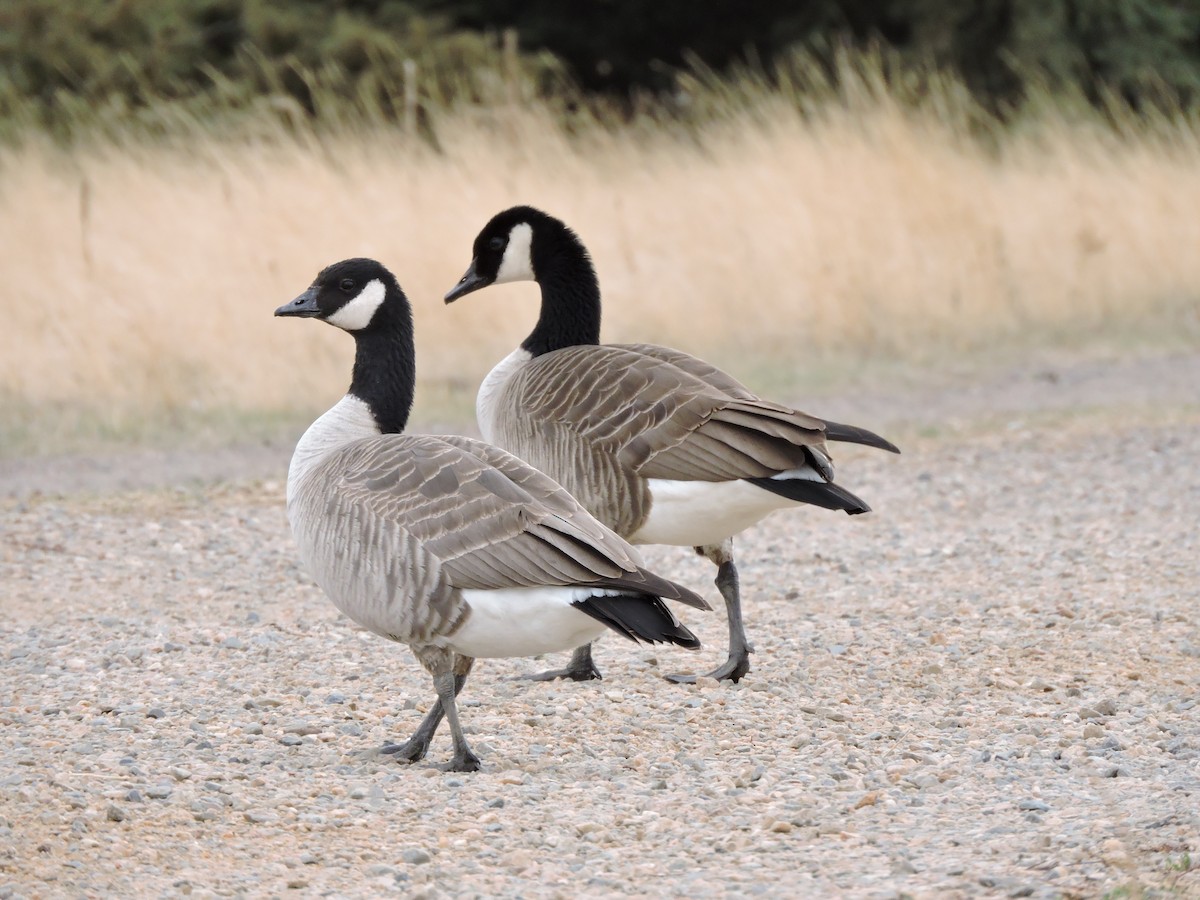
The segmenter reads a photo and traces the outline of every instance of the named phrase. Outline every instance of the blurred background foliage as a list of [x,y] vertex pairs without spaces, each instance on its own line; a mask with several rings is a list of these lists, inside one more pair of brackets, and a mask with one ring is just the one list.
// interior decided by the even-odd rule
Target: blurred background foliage
[[537,97],[567,111],[597,107],[627,117],[641,110],[681,117],[701,115],[686,90],[699,76],[712,82],[747,73],[771,86],[838,88],[839,61],[859,51],[878,55],[889,79],[916,73],[946,73],[965,85],[979,107],[1003,119],[1016,115],[1031,98],[1064,92],[1094,104],[1190,113],[1200,101],[1200,0],[980,0],[968,4],[939,0],[812,0],[802,3],[683,0],[189,0],[8,0],[0,6],[0,127],[8,137],[31,125],[68,139],[82,127],[141,120],[148,128],[163,127],[172,110],[207,118],[215,114],[311,126],[416,119],[429,135],[429,113],[450,106]]

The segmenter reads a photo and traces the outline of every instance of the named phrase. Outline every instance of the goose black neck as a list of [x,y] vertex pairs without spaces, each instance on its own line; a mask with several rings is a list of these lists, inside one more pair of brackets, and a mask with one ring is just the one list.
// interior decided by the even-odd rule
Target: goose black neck
[[594,267],[586,251],[569,232],[554,246],[535,254],[534,265],[542,297],[540,315],[535,327],[521,346],[535,357],[564,347],[580,345],[594,345],[600,343],[601,311],[600,288]]
[[415,387],[415,352],[412,334],[411,313],[406,309],[396,309],[400,304],[385,304],[377,312],[369,327],[355,334],[356,352],[350,392],[368,405],[382,433],[399,433],[404,430],[412,407]]

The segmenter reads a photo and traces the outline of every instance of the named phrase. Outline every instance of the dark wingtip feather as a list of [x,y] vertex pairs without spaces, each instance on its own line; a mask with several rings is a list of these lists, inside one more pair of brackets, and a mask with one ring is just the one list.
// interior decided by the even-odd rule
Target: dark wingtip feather
[[669,600],[673,600],[698,609],[708,611],[713,608],[704,598],[681,585],[661,577],[642,567],[635,572],[612,578],[605,578],[600,582],[605,586],[632,591],[638,594],[647,594]]
[[678,620],[665,604],[657,597],[633,594],[616,596],[597,594],[582,600],[573,601],[572,605],[633,642],[668,643],[691,649],[698,649],[701,645],[697,637]]
[[751,478],[746,481],[771,492],[795,501],[833,510],[840,510],[853,515],[871,512],[869,505],[849,491],[834,483],[797,479]]
[[825,421],[825,439],[840,442],[855,443],[876,448],[899,454],[901,450],[889,441],[869,430],[855,426]]

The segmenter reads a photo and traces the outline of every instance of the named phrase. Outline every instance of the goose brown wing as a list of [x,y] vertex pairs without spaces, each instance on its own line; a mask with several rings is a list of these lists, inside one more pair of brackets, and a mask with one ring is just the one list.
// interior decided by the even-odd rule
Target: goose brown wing
[[498,448],[469,438],[410,435],[388,435],[359,442],[341,452],[336,468],[341,474],[338,492],[348,508],[394,524],[436,559],[454,588],[496,589],[550,585],[604,584],[691,602],[690,593],[645,571],[635,550],[589,515],[562,487],[538,470]]
[[755,401],[760,399],[752,391],[727,373],[713,365],[687,353],[673,348],[651,344],[633,343],[608,345],[666,362],[692,375],[710,386],[735,399]]
[[[709,385],[736,399],[764,403],[759,397],[727,373],[702,360],[676,349],[650,344],[619,344],[615,346],[668,362],[700,379]],[[901,452],[895,445],[871,431],[862,427],[814,419],[824,427],[826,440],[861,444],[895,453]]]
[[525,457],[527,447],[556,446],[559,453],[548,470],[557,475],[590,459],[599,467],[612,458],[640,478],[718,481],[771,476],[808,463],[828,478],[833,476],[824,447],[823,423],[819,419],[755,397],[726,375],[721,382],[742,397],[705,382],[698,374],[714,368],[696,359],[686,370],[669,359],[687,356],[667,349],[651,355],[636,350],[637,344],[570,347],[538,357],[515,375],[510,386],[518,440],[507,444]]

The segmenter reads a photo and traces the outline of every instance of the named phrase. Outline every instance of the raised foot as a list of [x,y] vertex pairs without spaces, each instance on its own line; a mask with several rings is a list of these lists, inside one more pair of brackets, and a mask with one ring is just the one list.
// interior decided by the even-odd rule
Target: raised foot
[[524,680],[544,682],[562,679],[567,679],[578,682],[593,680],[602,680],[602,675],[593,665],[583,668],[569,667],[561,669],[550,670],[539,673],[516,676],[516,680]]
[[[736,683],[750,671],[748,656],[729,657],[725,663],[705,675],[718,681],[728,680]],[[699,676],[692,674],[672,674],[665,676],[666,680],[679,684],[694,684]]]
[[429,748],[428,742],[411,739],[401,744],[392,743],[383,746],[379,752],[386,755],[393,755],[411,762],[416,762],[424,758]]

